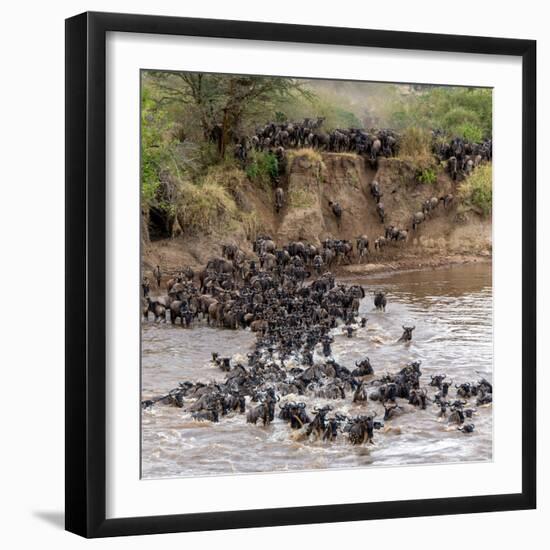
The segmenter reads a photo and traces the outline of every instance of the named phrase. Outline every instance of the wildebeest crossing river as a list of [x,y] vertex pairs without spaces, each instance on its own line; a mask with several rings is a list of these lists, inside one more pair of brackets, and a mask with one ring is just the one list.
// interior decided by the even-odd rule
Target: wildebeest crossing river
[[[352,446],[344,437],[332,442],[313,441],[295,438],[287,423],[277,418],[267,426],[247,424],[244,416],[233,412],[218,423],[198,422],[184,409],[167,406],[156,406],[142,410],[142,477],[155,478],[242,473],[440,463],[490,460],[492,456],[492,406],[475,406],[475,397],[472,404],[477,410],[470,421],[476,426],[473,433],[465,434],[437,417],[439,408],[430,402],[425,410],[417,409],[386,422],[384,428],[375,431],[374,444]],[[407,362],[421,360],[421,385],[429,387],[430,375],[445,373],[454,383],[473,382],[483,378],[493,382],[492,297],[491,263],[479,263],[428,271],[420,271],[344,279],[338,282],[363,284],[369,293],[360,303],[359,315],[369,317],[365,328],[359,327],[352,338],[347,338],[340,327],[334,329],[333,357],[340,364],[352,369],[355,362],[369,356],[376,376],[399,371]],[[142,399],[165,393],[185,380],[198,381],[224,380],[225,373],[211,363],[211,352],[216,351],[225,356],[241,355],[246,363],[246,353],[252,350],[256,336],[248,330],[222,330],[199,323],[189,329],[149,321],[142,324]],[[293,400],[305,402],[308,408],[329,404],[337,411],[352,416],[375,410],[380,420],[385,410],[379,402],[352,404],[350,395],[344,400],[289,395],[281,401]],[[387,312],[374,311],[373,292],[380,289],[388,293]],[[412,343],[396,343],[402,332],[402,324],[416,325]],[[456,392],[453,384],[450,394],[453,400]],[[436,389],[429,388],[431,397]]]

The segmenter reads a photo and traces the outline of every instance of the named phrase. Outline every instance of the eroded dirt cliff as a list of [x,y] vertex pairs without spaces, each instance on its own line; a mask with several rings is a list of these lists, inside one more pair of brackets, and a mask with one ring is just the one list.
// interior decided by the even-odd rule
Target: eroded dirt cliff
[[[230,191],[243,218],[255,220],[254,224],[232,223],[222,229],[204,234],[197,232],[191,234],[177,224],[172,239],[150,240],[147,229],[147,215],[143,213],[142,228],[143,269],[145,273],[159,263],[167,271],[186,265],[196,268],[204,264],[209,257],[220,254],[222,243],[236,243],[245,253],[252,254],[252,239],[256,233],[267,233],[281,246],[293,240],[302,240],[318,244],[327,237],[354,240],[357,236],[366,234],[372,242],[384,233],[384,225],[390,224],[409,231],[408,241],[401,243],[392,243],[380,252],[371,252],[366,266],[340,266],[347,271],[366,271],[381,270],[386,266],[403,268],[442,265],[448,262],[491,257],[491,222],[474,211],[462,209],[456,197],[457,193],[456,185],[443,170],[438,172],[436,182],[432,184],[418,184],[414,163],[395,158],[380,158],[375,168],[361,156],[345,153],[313,153],[309,150],[289,153],[286,171],[280,183],[285,192],[285,203],[279,214],[275,212],[273,191],[256,185],[244,178],[238,186]],[[411,230],[412,217],[426,199],[445,196],[450,193],[456,196],[454,202],[447,210],[440,204],[416,231]],[[370,193],[370,184],[374,179],[379,182],[386,215],[385,224],[381,223],[376,211],[376,203]],[[339,224],[333,213],[328,201],[338,202],[344,210]]]

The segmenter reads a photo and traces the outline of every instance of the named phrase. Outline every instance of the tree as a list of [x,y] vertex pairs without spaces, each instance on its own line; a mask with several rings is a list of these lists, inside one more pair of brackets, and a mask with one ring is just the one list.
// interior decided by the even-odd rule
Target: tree
[[293,78],[279,77],[175,72],[171,73],[152,71],[147,73],[158,91],[158,102],[162,105],[182,105],[196,117],[199,122],[203,139],[217,142],[219,155],[223,158],[228,143],[244,131],[245,120],[257,119],[262,115],[269,116],[273,114],[276,104],[280,104],[283,99],[299,95],[306,97],[313,97],[313,93],[305,89],[302,83]]

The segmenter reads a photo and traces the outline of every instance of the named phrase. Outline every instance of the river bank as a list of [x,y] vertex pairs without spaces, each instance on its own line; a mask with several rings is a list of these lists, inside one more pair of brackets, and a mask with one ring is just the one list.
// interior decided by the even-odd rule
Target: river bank
[[[462,204],[458,197],[459,189],[444,170],[440,171],[434,184],[418,184],[410,163],[397,159],[380,159],[375,170],[358,155],[330,153],[317,154],[307,151],[291,155],[287,172],[281,180],[286,198],[280,213],[273,206],[273,190],[256,185],[243,175],[237,184],[233,180],[226,190],[235,200],[235,218],[215,226],[204,226],[199,232],[186,225],[186,218],[182,215],[170,237],[154,238],[153,221],[145,211],[142,217],[142,270],[146,275],[158,264],[165,273],[181,270],[182,266],[188,266],[197,271],[202,269],[211,257],[222,255],[222,244],[236,245],[248,259],[256,258],[252,244],[258,235],[269,235],[278,249],[296,241],[312,244],[320,249],[325,239],[348,240],[354,247],[354,261],[358,261],[356,243],[357,236],[368,235],[370,248],[366,264],[351,266],[351,270],[376,272],[436,267],[490,258],[492,251],[492,219]],[[411,227],[412,216],[421,209],[426,200],[443,197],[452,194],[456,199],[446,208],[440,203],[414,232]],[[386,226],[409,230],[405,242],[390,242],[379,250],[374,250],[374,241],[384,235]],[[376,180],[380,187],[385,215],[382,223],[370,190],[371,183]],[[343,211],[338,221],[330,207],[331,201],[337,201]],[[349,269],[332,264],[329,268],[332,272]]]
[[388,262],[357,264],[353,264],[346,266],[342,266],[335,270],[335,274],[340,278],[367,277],[371,275],[382,275],[396,273],[403,273],[417,271],[427,271],[439,269],[443,269],[454,266],[472,264],[492,264],[492,256],[488,254],[482,255],[471,255],[457,254],[455,255],[443,255],[423,257],[414,256],[401,258]]

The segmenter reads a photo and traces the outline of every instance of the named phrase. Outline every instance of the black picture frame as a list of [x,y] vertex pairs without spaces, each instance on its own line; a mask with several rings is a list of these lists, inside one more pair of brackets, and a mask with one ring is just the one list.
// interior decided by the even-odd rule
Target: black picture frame
[[[235,21],[89,12],[66,19],[66,427],[66,529],[83,537],[98,537],[301,524],[529,509],[536,508],[536,61],[536,41],[529,40],[432,34]],[[106,158],[105,145],[106,35],[108,31],[275,41],[517,56],[522,59],[523,82],[522,161],[522,279],[522,489],[521,493],[452,498],[301,507],[106,519],[106,411],[106,301]]]

